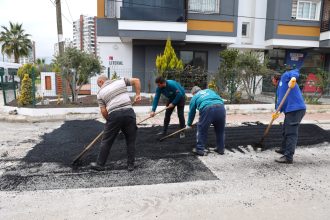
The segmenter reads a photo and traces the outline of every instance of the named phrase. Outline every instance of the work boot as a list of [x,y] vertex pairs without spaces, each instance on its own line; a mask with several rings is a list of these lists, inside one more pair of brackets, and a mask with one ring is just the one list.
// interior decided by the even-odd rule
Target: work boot
[[293,160],[289,160],[286,156],[283,156],[278,159],[275,159],[275,162],[279,163],[292,164],[293,162]]
[[180,132],[180,139],[186,138],[185,137],[185,133],[184,132]]
[[133,171],[134,169],[134,164],[128,164],[128,168],[127,168],[129,172]]
[[216,148],[214,147],[210,147],[207,149],[211,152],[215,152],[221,155],[224,155],[224,151],[220,151]]
[[276,153],[284,155],[284,150],[280,149],[276,149],[275,151]]
[[100,165],[95,162],[91,162],[93,163],[90,163],[90,169],[97,171],[104,171],[105,169],[105,167]]
[[203,151],[195,150],[197,149],[193,148],[192,152],[194,155],[203,156],[207,156],[207,152]]
[[216,149],[213,151],[221,155],[224,155],[224,151],[221,151],[217,149]]

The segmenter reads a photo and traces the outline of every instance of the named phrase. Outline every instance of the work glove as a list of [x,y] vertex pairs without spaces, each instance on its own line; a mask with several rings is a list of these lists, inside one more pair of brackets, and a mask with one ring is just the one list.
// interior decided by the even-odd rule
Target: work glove
[[154,117],[155,116],[155,112],[152,111],[150,114],[150,117]]
[[174,108],[176,106],[174,104],[170,103],[168,106],[169,109]]
[[295,87],[296,83],[296,78],[294,77],[292,77],[288,84],[288,85],[291,89]]
[[192,128],[191,126],[187,125],[186,125],[185,129],[188,130]]
[[279,117],[280,113],[281,112],[276,112],[272,114],[272,119],[275,120]]

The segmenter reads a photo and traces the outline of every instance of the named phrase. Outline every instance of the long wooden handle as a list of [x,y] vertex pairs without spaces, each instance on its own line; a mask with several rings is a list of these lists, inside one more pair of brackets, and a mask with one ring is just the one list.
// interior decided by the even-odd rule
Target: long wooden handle
[[[276,110],[275,114],[279,112],[281,109],[285,101],[291,90],[291,88],[289,87],[286,92],[282,100],[281,100],[280,104]],[[275,119],[273,117],[266,129],[262,138],[260,142],[262,142],[263,141],[265,137],[268,133]]]
[[83,151],[76,157],[72,163],[73,164],[77,162],[92,146],[100,139],[98,138],[101,138],[103,134],[103,130],[87,147],[85,147]]
[[[91,149],[98,140],[102,137],[103,133],[103,130],[88,146],[84,148],[82,152],[76,157],[72,163],[73,164],[74,164],[81,159],[83,155]],[[155,113],[155,115],[156,115],[166,110],[167,109],[169,108],[167,107]],[[153,117],[150,116],[136,124],[140,124],[145,121]],[[134,101],[133,104],[135,103]]]
[[278,113],[281,109],[287,97],[292,89],[293,88],[288,87],[288,88],[280,104],[276,110],[276,113]]
[[[150,117],[148,117],[137,123],[137,125],[138,125],[147,120],[155,116],[148,116]],[[155,112],[155,115],[156,115],[168,109],[168,107],[165,108],[157,112]]]
[[158,140],[162,141],[172,136],[185,130],[186,128],[187,130],[186,126],[185,128],[183,128],[168,135]]

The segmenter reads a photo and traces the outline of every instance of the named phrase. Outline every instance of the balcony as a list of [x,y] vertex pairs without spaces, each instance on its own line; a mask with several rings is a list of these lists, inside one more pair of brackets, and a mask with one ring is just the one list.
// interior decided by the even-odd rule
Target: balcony
[[320,32],[323,33],[321,32],[326,32],[330,30],[330,26],[329,28],[330,22],[329,24],[330,16],[330,2],[328,1],[324,1],[323,4],[322,11]]
[[329,27],[330,23],[329,20],[322,20],[321,23],[320,32],[326,32],[330,30],[330,25]]
[[121,14],[121,20],[132,20],[153,21],[157,21],[180,22],[186,22],[186,0],[123,0],[123,5],[120,12]]

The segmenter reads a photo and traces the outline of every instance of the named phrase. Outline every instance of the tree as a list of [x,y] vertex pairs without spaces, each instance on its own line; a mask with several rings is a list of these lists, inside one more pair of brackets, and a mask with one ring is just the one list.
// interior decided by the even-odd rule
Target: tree
[[63,69],[63,74],[69,85],[71,91],[72,97],[72,102],[77,102],[79,92],[82,86],[88,82],[89,78],[93,76],[97,73],[101,73],[102,67],[100,61],[93,54],[89,54],[85,52],[79,50],[75,48],[66,48],[62,56],[56,57],[56,63],[59,67]]
[[32,104],[33,100],[32,87],[32,81],[29,76],[29,74],[24,74],[24,77],[22,81],[21,90],[20,95],[18,99],[18,104],[22,106],[30,104]]
[[[323,95],[327,93],[327,90],[329,90],[330,78],[330,73],[322,69],[318,68],[315,71],[316,79],[314,83],[315,89],[314,93],[310,95],[305,95],[305,101],[309,104],[318,104],[320,103],[319,100]],[[303,85],[305,84],[304,82]]]
[[51,64],[52,68],[51,68],[53,72],[57,73],[55,74],[60,74],[61,72],[61,70],[60,65],[55,61],[57,60],[53,60],[53,63]]
[[264,75],[265,77],[267,73],[270,73],[270,71],[267,67],[268,63],[268,59],[263,57],[264,56],[260,53],[255,51],[244,51],[238,55],[237,64],[239,70],[241,82],[243,83],[243,87],[248,96],[249,101],[255,100],[254,99],[257,89],[261,82]]
[[176,54],[171,44],[171,40],[169,39],[167,39],[167,40],[163,55],[158,55],[156,59],[156,64],[158,75],[160,75],[166,78],[167,78],[167,72],[170,71],[182,71],[183,69],[183,62],[177,58]]
[[27,38],[31,35],[23,33],[25,32],[22,28],[22,24],[15,23],[9,22],[10,23],[10,27],[8,28],[4,26],[2,26],[3,30],[5,30],[0,32],[0,42],[2,42],[1,52],[9,57],[14,56],[15,63],[19,63],[19,58],[22,57],[29,55],[29,51],[32,47],[31,39]]
[[231,104],[234,100],[237,92],[240,81],[238,71],[237,61],[239,52],[237,49],[227,49],[220,52],[220,54],[221,62],[219,70],[219,75],[223,85],[221,89],[223,90],[227,90],[229,94],[229,99]]
[[32,69],[34,67],[35,73],[35,76],[38,75],[38,71],[37,73],[36,69],[33,64],[27,63],[29,64],[25,64],[18,69],[17,74],[21,81],[22,81],[23,77],[25,77],[25,74],[28,74],[29,78],[32,78]]
[[45,60],[44,58],[37,58],[35,63],[36,65],[36,69],[37,67],[38,72],[44,72],[46,71],[46,67]]

